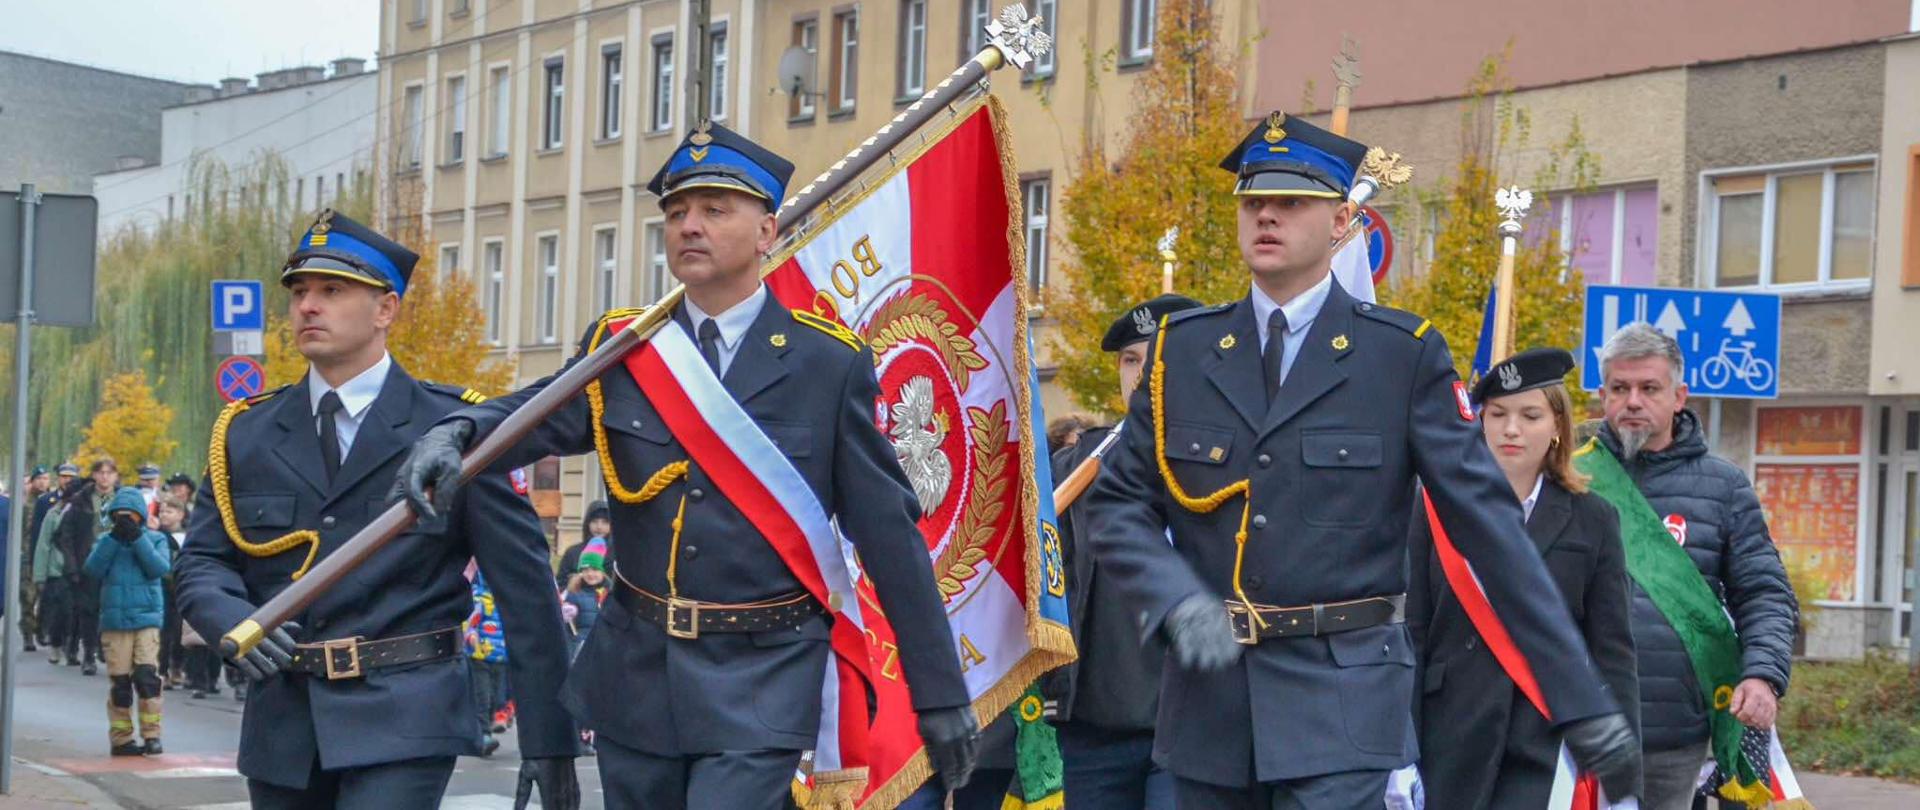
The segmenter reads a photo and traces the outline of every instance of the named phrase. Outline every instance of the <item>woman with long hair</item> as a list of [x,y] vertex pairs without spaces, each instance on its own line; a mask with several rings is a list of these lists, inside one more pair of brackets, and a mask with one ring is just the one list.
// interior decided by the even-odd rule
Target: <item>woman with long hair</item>
[[[1638,731],[1638,687],[1629,615],[1630,589],[1616,511],[1586,489],[1587,480],[1571,465],[1574,448],[1572,401],[1562,380],[1575,367],[1572,355],[1561,349],[1534,349],[1497,363],[1472,390],[1486,440],[1522,507],[1528,532],[1586,641],[1592,659],[1617,704]],[[1444,578],[1423,514],[1416,522],[1411,545],[1407,621],[1419,650],[1416,711],[1421,753],[1420,769],[1428,807],[1539,809],[1548,802],[1560,747],[1560,735],[1509,679]]]

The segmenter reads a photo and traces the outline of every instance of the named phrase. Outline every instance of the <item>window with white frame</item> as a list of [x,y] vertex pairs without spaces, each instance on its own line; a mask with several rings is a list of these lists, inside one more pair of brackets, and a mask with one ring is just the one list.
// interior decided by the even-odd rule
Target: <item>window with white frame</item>
[[1705,211],[1701,256],[1709,286],[1796,290],[1829,287],[1865,287],[1871,278],[1875,165],[1870,159],[1802,165],[1763,171],[1712,172],[1704,177]]
[[444,244],[440,247],[438,264],[436,268],[437,277],[444,278],[459,271],[460,255],[460,246],[457,242],[450,244]]
[[617,232],[614,226],[607,226],[594,230],[594,248],[596,303],[598,309],[602,312],[613,309],[616,295],[617,266]]
[[554,343],[557,338],[557,317],[559,285],[559,259],[557,234],[537,236],[536,247],[536,258],[540,271],[537,294],[538,339],[540,343]]
[[449,98],[449,126],[447,142],[447,163],[457,163],[463,161],[465,141],[467,101],[465,76],[452,76],[447,81],[447,91]]
[[504,283],[504,241],[495,239],[483,243],[483,267],[486,275],[484,297],[486,317],[486,337],[491,344],[500,345],[503,339],[502,322]]
[[423,87],[419,85],[405,87],[403,101],[403,121],[406,128],[402,160],[404,168],[417,168],[422,160],[423,150]]
[[622,45],[617,43],[604,46],[601,53],[602,70],[600,138],[611,139],[621,136],[622,95],[624,66]]
[[1557,228],[1560,248],[1568,268],[1579,271],[1587,284],[1656,285],[1658,198],[1656,185],[1647,184],[1552,196],[1543,216],[1529,217],[1526,222],[1528,243],[1534,244],[1545,238],[1548,232]]
[[674,59],[672,34],[664,34],[655,37],[652,41],[653,94],[650,121],[652,130],[656,132],[671,130],[673,123]]
[[508,66],[497,66],[490,71],[491,105],[488,141],[489,156],[496,157],[507,155],[509,145],[511,106],[511,72]]
[[1042,177],[1022,182],[1022,194],[1024,202],[1025,248],[1029,289],[1038,290],[1046,286],[1048,261],[1048,225],[1050,209],[1050,178]]
[[926,77],[926,53],[927,15],[926,0],[902,0],[898,56],[898,96],[902,98],[918,96],[924,93]]
[[708,89],[709,98],[708,115],[713,120],[724,120],[727,115],[728,87],[728,68],[729,64],[728,51],[729,37],[725,24],[715,24],[711,30],[709,36],[711,47],[711,85]]
[[858,10],[850,10],[837,14],[834,18],[834,56],[830,81],[835,111],[844,113],[854,109],[857,97],[858,39]]
[[1122,35],[1122,59],[1126,61],[1142,61],[1152,56],[1157,16],[1157,0],[1123,0],[1122,15],[1123,28]]
[[[818,64],[815,60],[818,50],[818,18],[809,17],[794,22],[792,32],[792,45],[808,53],[810,63]],[[808,87],[801,92],[793,93],[789,102],[789,117],[795,119],[812,119],[816,112],[816,95],[804,90],[818,90],[818,87]]]
[[[1052,76],[1055,72],[1055,49],[1050,48],[1032,58],[1028,70],[1029,75],[1042,78]],[[1056,9],[1058,0],[1036,0],[1036,13],[1041,17],[1043,30],[1051,37],[1055,36],[1057,31]]]
[[409,19],[409,23],[413,25],[421,25],[426,22],[428,15],[429,0],[411,0],[411,10]]
[[565,109],[564,88],[564,60],[560,57],[547,59],[544,65],[544,121],[542,143],[543,149],[556,149],[563,146]]
[[645,280],[647,287],[644,300],[656,300],[665,294],[669,276],[663,223],[658,221],[645,224],[644,228],[646,257]]
[[962,18],[960,22],[961,30],[961,38],[959,60],[963,63],[984,48],[986,40],[985,26],[992,18],[991,0],[962,0],[961,5]]

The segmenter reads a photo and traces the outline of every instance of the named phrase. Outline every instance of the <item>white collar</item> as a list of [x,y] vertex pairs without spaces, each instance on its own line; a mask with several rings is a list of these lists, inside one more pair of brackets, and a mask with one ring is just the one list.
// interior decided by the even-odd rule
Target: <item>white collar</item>
[[1522,501],[1524,516],[1529,519],[1535,507],[1542,491],[1544,478],[1543,474],[1536,477],[1536,481],[1531,493]]
[[350,419],[358,420],[371,405],[381,390],[392,366],[391,355],[384,352],[381,359],[373,365],[337,388],[328,385],[315,369],[310,367],[308,378],[311,412],[317,414],[320,401],[327,392],[336,391],[342,403],[343,410]]
[[1332,273],[1328,272],[1319,282],[1283,304],[1272,300],[1256,283],[1251,284],[1250,299],[1253,305],[1257,330],[1264,331],[1272,312],[1277,308],[1285,313],[1289,334],[1296,334],[1308,328],[1324,306],[1332,286]]
[[709,315],[689,298],[682,298],[687,309],[688,321],[694,328],[694,334],[697,340],[699,324],[711,318],[719,329],[719,341],[725,350],[732,351],[759,315],[767,297],[767,287],[761,283],[751,295],[717,315]]

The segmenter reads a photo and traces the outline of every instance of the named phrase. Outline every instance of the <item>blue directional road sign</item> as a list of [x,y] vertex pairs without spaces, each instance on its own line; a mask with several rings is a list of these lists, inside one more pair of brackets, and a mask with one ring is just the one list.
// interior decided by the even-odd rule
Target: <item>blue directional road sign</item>
[[264,299],[262,282],[255,280],[215,280],[211,282],[212,300],[212,330],[217,331],[258,331],[264,329]]
[[1779,389],[1781,306],[1778,295],[1755,293],[1734,293],[1691,289],[1591,286],[1587,287],[1584,346],[1581,357],[1583,387],[1591,390],[1600,388],[1601,376],[1597,353],[1608,337],[1625,324],[1643,320],[1676,340],[1684,356],[1686,382],[1692,395],[1735,398],[1777,398]]

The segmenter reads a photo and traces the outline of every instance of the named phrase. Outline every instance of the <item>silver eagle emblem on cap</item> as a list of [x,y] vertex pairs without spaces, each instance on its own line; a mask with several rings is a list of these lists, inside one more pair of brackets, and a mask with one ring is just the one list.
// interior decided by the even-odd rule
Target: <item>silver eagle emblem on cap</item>
[[1148,308],[1142,307],[1132,312],[1132,321],[1137,332],[1142,335],[1152,334],[1155,328],[1155,323]]
[[1516,366],[1510,364],[1501,366],[1498,371],[1499,381],[1504,390],[1511,391],[1519,387],[1522,383],[1521,376]]

